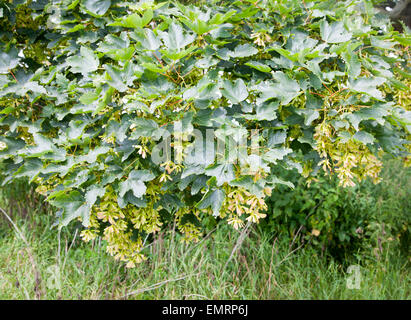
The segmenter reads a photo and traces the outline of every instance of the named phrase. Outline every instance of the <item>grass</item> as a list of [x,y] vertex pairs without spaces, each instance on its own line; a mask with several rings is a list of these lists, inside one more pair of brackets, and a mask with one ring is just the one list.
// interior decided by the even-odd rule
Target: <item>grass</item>
[[[0,299],[221,299],[407,299],[411,296],[409,290],[410,276],[407,264],[397,258],[361,267],[361,289],[348,289],[346,283],[349,276],[346,269],[332,260],[328,261],[309,248],[301,248],[293,252],[289,247],[289,243],[280,240],[272,241],[253,230],[243,243],[239,251],[230,262],[226,264],[238,235],[234,232],[229,232],[226,226],[220,227],[207,239],[196,245],[183,245],[176,236],[164,233],[160,234],[148,251],[149,259],[134,269],[126,269],[123,264],[115,261],[105,251],[105,244],[99,240],[91,244],[82,243],[71,234],[50,229],[53,220],[51,216],[44,217],[34,216],[35,224],[30,225],[26,218],[18,221],[19,228],[28,242],[30,250],[18,234],[3,226],[0,237]],[[36,269],[39,275],[36,282]]]
[[[241,244],[238,251],[232,254],[240,234],[227,225],[220,225],[199,243],[187,245],[181,242],[179,235],[169,229],[157,235],[154,242],[145,250],[149,259],[133,269],[126,269],[123,263],[117,262],[105,252],[105,243],[99,239],[87,244],[80,241],[74,225],[60,231],[53,227],[54,213],[28,191],[23,201],[10,201],[21,196],[21,190],[28,187],[16,185],[14,190],[8,190],[0,201],[0,207],[6,208],[22,237],[6,219],[0,218],[0,299],[410,299],[410,276],[409,258],[398,255],[394,249],[384,251],[384,255],[376,259],[364,253],[349,256],[342,264],[329,257],[324,257],[310,246],[299,247],[299,241],[293,242],[278,235],[267,234],[254,228]],[[375,190],[387,198],[385,211],[390,208],[409,210],[410,202],[398,196],[403,191],[392,189],[394,183],[399,189],[411,181],[399,174],[401,181],[393,179],[391,184],[379,185]],[[348,289],[346,280],[354,274],[347,274],[348,265],[360,265],[360,289]],[[399,170],[394,164],[385,172],[388,177]],[[391,199],[397,199],[390,204]]]

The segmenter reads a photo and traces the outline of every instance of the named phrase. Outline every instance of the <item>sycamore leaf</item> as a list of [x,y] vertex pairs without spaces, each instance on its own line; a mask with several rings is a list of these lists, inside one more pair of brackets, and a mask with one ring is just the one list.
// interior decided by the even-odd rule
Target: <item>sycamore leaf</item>
[[143,17],[136,13],[132,14],[131,14],[123,18],[119,21],[109,24],[111,26],[120,26],[128,28],[142,28],[145,26],[152,20],[153,16],[153,11],[150,9],[144,12]]
[[223,88],[221,89],[221,93],[233,104],[237,104],[242,101],[246,99],[248,96],[248,92],[245,84],[243,80],[241,79],[237,79],[236,81],[232,82],[229,80],[224,80],[223,83]]
[[260,104],[270,99],[275,98],[279,99],[281,104],[285,105],[291,102],[291,100],[298,96],[300,93],[300,86],[298,82],[290,78],[285,74],[281,71],[278,71],[273,74],[273,78],[277,81],[275,82],[267,81],[254,86],[254,88],[256,91],[261,93],[259,98],[257,100],[257,104]]
[[98,156],[105,154],[110,151],[110,148],[105,146],[100,146],[78,157],[78,161],[81,162],[85,161],[91,164],[96,162]]
[[268,183],[273,185],[280,184],[285,185],[293,189],[295,188],[294,184],[292,182],[283,180],[273,175],[271,175],[267,180]]
[[262,156],[263,160],[276,164],[277,160],[281,160],[287,155],[293,151],[289,148],[283,147],[280,148],[273,148],[271,149]]
[[124,69],[119,69],[110,65],[104,65],[105,68],[110,78],[111,79],[107,82],[113,87],[120,92],[125,92],[128,88],[129,85],[132,85],[134,79],[136,79],[133,69],[131,64],[127,63]]
[[264,197],[264,192],[263,181],[262,179],[256,182],[254,182],[253,178],[250,176],[243,176],[239,178],[234,180],[229,183],[230,186],[239,187],[245,188],[247,190],[258,197]]
[[287,132],[283,130],[279,131],[270,132],[268,138],[268,147],[272,148],[272,147],[276,145],[285,143],[285,142],[287,138]]
[[348,41],[351,39],[352,35],[344,26],[343,22],[339,21],[338,22],[334,22],[330,24],[324,19],[321,24],[320,27],[321,36],[323,40],[329,43],[339,43]]
[[361,63],[357,55],[354,51],[350,50],[346,50],[348,51],[344,51],[341,55],[345,61],[347,66],[347,71],[348,75],[352,78],[356,78],[360,75],[361,71]]
[[60,226],[66,226],[70,222],[76,218],[79,217],[87,218],[88,213],[89,215],[90,208],[85,202],[84,198],[79,191],[75,190],[68,193],[61,193],[50,199],[50,203],[56,207],[62,209],[63,213],[60,222]]
[[383,96],[381,91],[377,89],[377,87],[383,84],[386,80],[385,78],[379,77],[363,77],[353,80],[351,78],[348,84],[348,87],[353,91],[362,93],[367,94],[377,99],[382,100]]
[[243,45],[238,45],[233,51],[229,53],[230,56],[236,58],[242,58],[254,55],[258,53],[258,49],[249,44],[241,44]]
[[105,14],[109,8],[111,4],[111,0],[84,0],[83,3],[87,12],[95,16],[101,16]]
[[371,144],[374,142],[374,138],[371,134],[364,131],[359,131],[354,134],[353,139],[361,142],[365,144]]
[[68,58],[67,61],[68,65],[70,66],[73,73],[80,73],[85,75],[98,69],[99,64],[99,60],[98,58],[91,49],[83,46],[80,49],[80,55],[75,55]]
[[234,179],[235,179],[234,169],[232,164],[228,163],[223,163],[221,164],[217,164],[213,165],[210,167],[206,168],[205,173],[207,175],[213,177],[214,175],[217,179],[217,186],[221,186],[223,183],[228,182]]
[[34,158],[30,158],[18,169],[14,175],[16,178],[21,177],[29,177],[31,183],[41,172],[42,167],[43,169],[43,163],[40,159]]
[[381,125],[384,125],[385,121],[384,117],[388,115],[387,106],[388,108],[388,106],[384,104],[380,105],[379,104],[375,104],[372,108],[364,108],[358,111],[353,113],[349,113],[345,116],[350,122],[357,131],[359,130],[359,125],[362,121],[371,119],[374,120]]
[[103,197],[106,191],[104,187],[101,187],[97,185],[93,185],[91,186],[90,186],[85,194],[85,198],[88,205],[91,207],[94,205],[97,200],[97,198],[99,198]]
[[195,40],[195,36],[192,34],[184,33],[182,28],[181,25],[173,22],[170,26],[167,32],[161,31],[158,32],[160,37],[163,41],[167,48],[171,49],[172,50],[180,50]]
[[138,32],[134,33],[134,37],[140,42],[143,47],[147,50],[153,51],[158,49],[161,45],[161,42],[151,29],[145,28],[144,28],[142,32]]
[[196,21],[191,21],[188,19],[183,17],[179,19],[188,27],[199,35],[201,35],[210,31],[216,28],[217,28],[217,26],[209,24],[208,23],[208,22],[198,19],[194,20]]
[[144,195],[146,191],[146,187],[144,183],[146,181],[150,181],[155,178],[154,174],[147,170],[134,170],[130,172],[127,180],[119,184],[119,194],[122,198],[127,191],[131,190],[136,198],[140,198]]
[[52,152],[56,149],[52,141],[48,138],[40,134],[36,133],[33,136],[35,144],[35,146],[30,146],[23,152],[31,157],[40,157],[47,153]]
[[250,61],[244,64],[255,69],[262,72],[271,72],[272,69],[269,66],[259,62],[255,61]]
[[131,179],[127,179],[126,181],[120,183],[119,186],[119,193],[120,197],[124,197],[125,193],[130,190],[131,190],[135,197],[140,198],[144,195],[146,191],[146,187],[144,183],[142,181],[138,180]]
[[220,212],[221,207],[223,203],[225,197],[225,193],[224,190],[217,189],[215,190],[209,190],[197,204],[196,207],[200,209],[205,209],[209,207],[211,207],[211,208],[213,212],[213,216],[218,217]]
[[84,104],[88,105],[92,103],[96,100],[98,99],[99,95],[98,93],[89,91],[87,92],[85,92],[79,99],[80,102]]
[[7,52],[4,51],[0,52],[0,74],[6,74],[10,72],[8,71],[13,69],[17,66],[20,59],[18,56],[18,52],[16,48],[12,47],[14,48],[11,49]]

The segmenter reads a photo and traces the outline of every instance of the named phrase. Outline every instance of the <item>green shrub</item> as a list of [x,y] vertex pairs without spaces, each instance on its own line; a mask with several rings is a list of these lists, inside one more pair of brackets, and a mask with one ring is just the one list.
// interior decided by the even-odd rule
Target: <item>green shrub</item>
[[344,259],[348,255],[358,253],[378,259],[387,251],[388,245],[394,253],[402,252],[405,257],[409,256],[409,249],[411,213],[411,168],[404,169],[399,161],[385,160],[386,165],[381,175],[382,181],[376,185],[367,179],[354,187],[344,188],[338,185],[338,179],[322,174],[310,183],[296,174],[289,174],[287,178],[294,182],[295,186],[293,190],[285,186],[279,186],[268,201],[268,216],[261,225],[264,232],[268,232],[275,235],[292,239],[297,236],[299,241],[309,243],[323,253],[328,253],[339,259]]
[[237,229],[247,221],[255,223],[266,216],[265,198],[275,186],[284,182],[278,179],[279,169],[296,169],[306,178],[321,169],[337,173],[341,185],[351,186],[368,176],[377,181],[382,165],[377,154],[381,149],[398,157],[407,155],[411,115],[407,101],[409,94],[408,35],[395,32],[388,18],[374,9],[369,1],[205,1],[196,6],[170,2],[126,2],[117,0],[39,1],[1,1],[0,42],[0,158],[4,176],[3,184],[25,176],[40,186],[36,190],[57,208],[60,227],[78,218],[86,228],[81,235],[86,242],[101,234],[108,243],[107,251],[131,267],[145,258],[140,252],[152,234],[171,224],[183,233],[187,242],[201,237],[201,220],[207,217],[226,220]]

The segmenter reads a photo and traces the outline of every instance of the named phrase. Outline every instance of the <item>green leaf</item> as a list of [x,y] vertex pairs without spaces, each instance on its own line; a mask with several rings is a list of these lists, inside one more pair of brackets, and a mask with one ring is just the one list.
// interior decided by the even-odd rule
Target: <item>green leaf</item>
[[158,33],[161,39],[163,40],[166,47],[172,50],[176,50],[178,51],[182,49],[186,46],[193,42],[195,40],[195,36],[191,34],[184,33],[182,28],[181,25],[173,22],[170,26],[167,32],[159,31]]
[[111,26],[120,26],[128,28],[142,28],[145,26],[152,20],[153,16],[153,11],[150,9],[145,11],[142,17],[138,14],[137,13],[131,14],[121,19],[120,21],[109,24]]
[[346,50],[348,51],[344,51],[341,55],[342,57],[345,61],[347,66],[347,71],[348,75],[352,78],[356,78],[360,75],[361,71],[361,63],[357,55],[351,50]]
[[42,167],[43,169],[43,163],[40,159],[34,158],[33,159],[29,159],[26,161],[24,163],[16,172],[14,175],[16,178],[23,177],[28,177],[30,178],[29,182],[31,183],[41,172]]
[[130,172],[129,177],[130,178],[134,180],[139,180],[144,181],[144,182],[153,180],[156,177],[151,171],[147,170],[134,170]]
[[261,93],[260,97],[257,100],[257,104],[260,104],[270,99],[275,98],[279,99],[281,104],[285,105],[291,102],[291,100],[298,96],[300,93],[300,86],[298,82],[290,78],[285,74],[281,71],[278,71],[273,74],[273,77],[277,82],[266,81],[257,85],[252,88]]
[[83,3],[85,7],[87,12],[94,16],[98,17],[104,15],[108,10],[111,5],[111,0],[84,0]]
[[130,35],[140,42],[143,47],[147,50],[153,51],[158,49],[161,45],[162,44],[161,42],[154,33],[151,29],[145,28],[144,28],[142,32],[137,32],[133,35]]
[[268,177],[267,180],[268,183],[273,185],[280,184],[285,185],[293,189],[295,188],[294,184],[292,182],[283,180],[273,175],[272,175]]
[[92,50],[89,48],[82,46],[80,49],[80,55],[71,56],[67,60],[68,65],[70,66],[73,73],[80,73],[85,76],[89,73],[94,71],[98,69],[99,64],[99,60]]
[[216,28],[217,27],[213,25],[209,25],[206,21],[203,21],[199,19],[197,19],[193,22],[186,18],[183,17],[179,19],[192,30],[198,34],[198,35],[202,35]]
[[213,24],[217,25],[221,25],[231,17],[237,13],[237,11],[235,10],[230,10],[224,14],[218,13],[214,15],[213,16],[208,22],[209,24],[213,25]]
[[110,148],[105,146],[100,146],[92,150],[87,153],[84,152],[84,154],[78,157],[78,161],[81,162],[87,162],[91,164],[96,162],[98,156],[108,153],[110,150]]
[[134,71],[131,64],[127,63],[123,70],[110,65],[104,65],[105,68],[110,78],[108,81],[109,84],[118,91],[120,92],[124,92],[128,90],[128,86],[131,86],[136,78],[134,74]]
[[87,105],[91,104],[96,100],[98,99],[99,95],[98,93],[90,91],[89,91],[85,93],[79,98],[79,100],[80,102]]
[[346,30],[344,26],[343,22],[339,21],[328,24],[327,20],[324,19],[320,25],[320,28],[321,36],[323,40],[329,43],[337,43],[346,42],[350,40],[353,34]]
[[239,187],[245,188],[246,190],[255,195],[258,197],[264,197],[264,191],[263,193],[264,188],[262,184],[263,180],[260,180],[256,182],[254,182],[252,177],[248,176],[243,176],[238,179],[234,180],[229,183],[230,186]]
[[0,150],[0,158],[8,157],[11,156],[16,155],[17,152],[25,147],[26,143],[21,139],[17,139],[13,137],[8,137],[0,135],[0,143],[1,141],[4,145],[4,149]]
[[371,45],[374,47],[385,49],[393,49],[393,48],[396,43],[390,39],[386,39],[386,37],[385,36],[381,37],[371,36],[370,39]]
[[233,82],[226,80],[223,81],[223,86],[221,90],[222,95],[225,97],[233,104],[237,104],[242,101],[246,99],[248,97],[248,93],[247,88],[243,80],[242,79],[238,79]]
[[135,129],[131,135],[131,138],[136,139],[140,137],[141,136],[148,137],[152,137],[154,134],[158,129],[158,125],[154,120],[141,118],[137,118],[132,120],[132,126],[130,127],[135,128]]
[[12,47],[8,52],[4,51],[0,52],[0,74],[8,74],[10,69],[11,70],[13,69],[17,66],[20,59],[18,56],[18,52],[16,48]]
[[60,220],[60,227],[68,225],[68,223],[78,217],[85,217],[89,214],[90,208],[85,202],[84,198],[79,191],[74,190],[68,193],[61,193],[55,196],[54,198],[50,199],[50,203],[58,208],[60,208],[64,211]]
[[377,87],[378,86],[382,85],[386,80],[385,78],[379,77],[372,77],[368,78],[366,77],[362,77],[354,80],[350,79],[348,85],[349,88],[353,91],[363,93],[371,96],[377,99],[382,100],[383,98],[382,92],[378,90]]
[[143,181],[131,179],[127,179],[126,181],[120,183],[119,186],[119,193],[120,197],[124,197],[125,193],[130,190],[132,191],[133,195],[137,198],[141,198],[146,192],[146,187]]
[[153,13],[152,9],[147,9],[144,13],[142,17],[142,26],[140,27],[143,27],[150,23],[153,18]]
[[354,128],[358,131],[360,122],[366,120],[370,120],[370,119],[374,120],[381,125],[384,125],[385,121],[384,117],[388,115],[388,111],[387,110],[389,106],[385,104],[376,104],[372,107],[368,108],[364,108],[356,112],[347,114],[345,117],[350,121]]
[[165,50],[163,49],[159,50],[164,56],[174,61],[179,60],[185,57],[198,48],[196,47],[198,46],[190,46],[189,48],[182,50],[179,51],[175,50]]
[[144,195],[146,191],[146,187],[144,183],[146,181],[152,181],[156,176],[147,170],[134,170],[130,172],[127,180],[119,184],[119,194],[122,198],[127,191],[131,190],[136,198],[140,198]]
[[365,144],[372,144],[374,141],[374,136],[364,131],[359,131],[354,134],[353,139],[361,142]]
[[394,36],[394,39],[404,46],[411,46],[411,36],[409,32],[408,34],[404,32],[404,34],[402,34]]
[[274,164],[279,160],[283,160],[284,157],[292,152],[292,149],[284,147],[280,147],[282,148],[273,148],[271,149],[267,152],[263,154],[262,158],[266,161]]
[[275,146],[276,145],[285,143],[285,142],[287,138],[287,132],[283,130],[279,131],[270,132],[268,138],[268,147],[271,148]]
[[215,190],[209,190],[203,197],[196,205],[197,208],[201,209],[205,209],[209,207],[211,207],[211,208],[213,212],[213,216],[218,217],[220,212],[221,207],[223,203],[225,197],[225,193],[223,190],[217,189]]
[[250,61],[244,64],[248,66],[249,66],[259,71],[264,72],[271,72],[272,69],[268,66],[259,62],[255,61]]
[[71,120],[69,124],[69,127],[66,132],[67,132],[67,136],[69,140],[73,140],[78,139],[82,136],[84,130],[88,123],[81,120]]
[[142,62],[141,66],[153,72],[162,74],[166,73],[169,68],[169,66],[162,67],[162,66],[157,65],[153,63],[145,63],[147,62],[143,63]]
[[33,136],[35,144],[35,146],[31,146],[27,147],[25,151],[23,151],[27,156],[34,157],[40,157],[48,153],[55,151],[55,147],[52,141],[46,137],[37,133],[33,134]]
[[229,53],[231,57],[236,58],[241,58],[248,57],[254,55],[258,53],[258,49],[247,43],[247,44],[238,45],[233,51]]
[[267,101],[265,102],[257,105],[256,108],[256,114],[254,115],[244,115],[243,117],[249,120],[256,120],[260,121],[263,120],[267,120],[269,121],[277,119],[277,115],[276,111],[278,110],[279,105],[279,101]]
[[98,52],[102,52],[106,54],[113,54],[120,50],[126,49],[130,47],[130,42],[128,38],[125,33],[121,33],[120,37],[114,36],[116,35],[109,34],[105,36],[103,41],[100,41],[99,45],[97,49]]
[[85,198],[88,205],[91,207],[94,205],[97,200],[97,198],[100,198],[104,196],[106,192],[105,188],[97,185],[94,185],[90,186],[85,194]]
[[302,115],[305,117],[304,124],[306,126],[310,126],[314,120],[318,119],[320,115],[317,109],[309,108],[305,109],[297,109],[296,112],[297,114]]
[[234,169],[232,164],[228,163],[224,163],[220,164],[216,164],[209,167],[205,169],[205,174],[212,177],[216,177],[217,181],[217,186],[221,186],[222,184],[226,182],[230,182],[231,180],[235,179]]

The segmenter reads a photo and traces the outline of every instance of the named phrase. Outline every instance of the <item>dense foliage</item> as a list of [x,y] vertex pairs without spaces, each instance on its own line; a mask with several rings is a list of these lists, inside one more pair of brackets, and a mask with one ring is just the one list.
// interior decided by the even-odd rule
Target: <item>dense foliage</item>
[[408,257],[410,253],[411,211],[411,168],[403,168],[400,161],[384,159],[384,169],[380,175],[382,182],[376,185],[369,181],[363,181],[352,188],[345,188],[338,185],[338,180],[336,176],[326,176],[322,173],[317,174],[316,181],[307,186],[306,180],[295,172],[291,171],[287,172],[287,178],[293,182],[295,186],[292,192],[285,186],[279,186],[267,201],[269,216],[258,225],[263,231],[276,237],[280,235],[290,241],[296,238],[295,243],[305,243],[315,248],[325,256],[333,256],[344,261],[349,256],[353,254],[369,255],[377,259],[390,248],[395,254],[402,253],[404,257]]
[[408,160],[411,125],[410,96],[409,33],[400,34],[392,28],[388,17],[374,9],[370,1],[249,1],[212,1],[196,6],[170,2],[98,0],[19,1],[1,1],[0,66],[0,157],[5,183],[27,176],[59,211],[59,225],[64,226],[74,219],[80,219],[85,227],[81,237],[87,241],[101,234],[108,243],[108,252],[132,266],[144,258],[140,251],[151,235],[170,223],[183,233],[187,241],[198,239],[201,234],[201,219],[225,219],[236,228],[243,227],[245,220],[255,223],[265,216],[266,198],[278,184],[293,185],[280,174],[285,170],[296,170],[306,178],[314,176],[320,169],[337,174],[341,185],[350,186],[369,176],[377,183],[382,164],[378,157],[384,152]]

